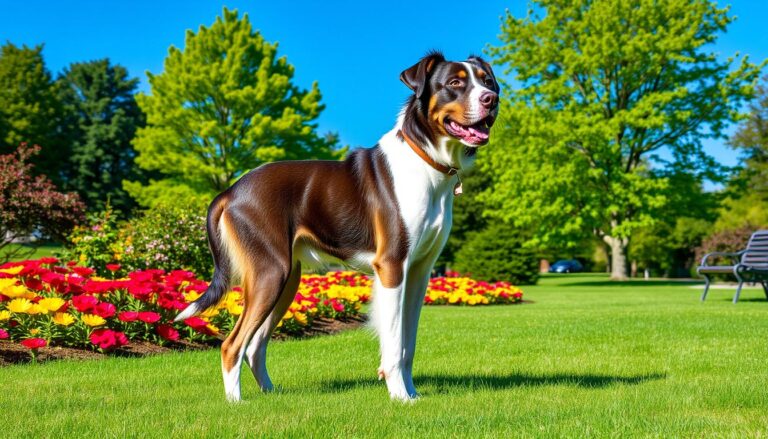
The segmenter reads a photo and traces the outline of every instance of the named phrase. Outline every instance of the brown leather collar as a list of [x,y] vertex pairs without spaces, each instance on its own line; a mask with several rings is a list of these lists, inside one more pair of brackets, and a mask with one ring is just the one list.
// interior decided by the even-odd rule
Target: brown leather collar
[[436,170],[447,175],[455,175],[459,172],[457,168],[447,166],[437,162],[431,157],[408,136],[400,129],[397,134],[397,135],[402,138],[419,157],[429,165]]

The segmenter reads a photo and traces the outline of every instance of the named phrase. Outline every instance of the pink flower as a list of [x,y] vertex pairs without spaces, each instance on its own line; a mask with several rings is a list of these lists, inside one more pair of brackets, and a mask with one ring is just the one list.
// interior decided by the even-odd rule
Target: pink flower
[[101,302],[94,308],[93,313],[103,318],[109,318],[115,315],[116,311],[116,307],[112,304],[107,302]]
[[120,313],[119,312],[118,319],[124,322],[130,322],[138,320],[139,312],[133,311],[125,311]]
[[167,340],[172,341],[177,341],[179,338],[179,332],[171,326],[162,324],[157,326],[156,330],[159,335]]
[[78,295],[72,297],[72,303],[75,308],[80,312],[85,313],[89,312],[97,305],[98,301],[94,296],[86,295]]
[[0,340],[4,339],[8,339],[9,337],[9,336],[8,332],[3,329],[0,329]]
[[160,320],[161,316],[161,315],[155,312],[147,311],[143,312],[139,312],[138,315],[138,319],[146,323],[152,324],[155,323]]
[[33,350],[41,348],[46,346],[47,344],[46,340],[45,340],[41,338],[29,338],[31,339],[26,339],[21,342],[22,345],[29,349]]
[[128,344],[128,337],[122,332],[104,328],[102,329],[98,329],[93,331],[90,336],[90,341],[101,349],[107,351]]

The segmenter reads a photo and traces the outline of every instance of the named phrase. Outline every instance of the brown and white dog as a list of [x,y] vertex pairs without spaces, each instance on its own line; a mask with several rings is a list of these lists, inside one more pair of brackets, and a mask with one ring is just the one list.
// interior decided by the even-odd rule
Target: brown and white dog
[[213,200],[207,216],[208,239],[215,264],[213,279],[205,294],[176,317],[180,321],[203,311],[219,301],[236,278],[241,279],[244,295],[244,311],[221,347],[225,393],[228,400],[240,401],[240,369],[244,357],[263,391],[274,388],[266,370],[266,350],[270,336],[295,296],[303,265],[313,267],[334,261],[375,274],[371,322],[380,340],[381,360],[378,375],[385,379],[391,399],[410,400],[417,397],[412,371],[418,321],[430,273],[447,239],[451,227],[454,190],[459,188],[457,171],[465,170],[473,161],[477,147],[488,143],[490,128],[497,117],[499,86],[489,64],[474,55],[464,62],[447,62],[441,54],[433,51],[400,75],[400,79],[414,92],[402,110],[395,127],[381,138],[376,148],[354,150],[344,161],[299,161],[270,163],[253,170]]

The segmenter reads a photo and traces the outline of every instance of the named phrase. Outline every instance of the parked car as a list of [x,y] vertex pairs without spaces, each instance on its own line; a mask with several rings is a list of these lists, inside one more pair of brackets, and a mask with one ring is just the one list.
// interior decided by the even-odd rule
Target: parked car
[[559,260],[550,266],[549,271],[551,273],[572,273],[579,272],[583,271],[583,266],[579,261],[574,259],[568,260]]

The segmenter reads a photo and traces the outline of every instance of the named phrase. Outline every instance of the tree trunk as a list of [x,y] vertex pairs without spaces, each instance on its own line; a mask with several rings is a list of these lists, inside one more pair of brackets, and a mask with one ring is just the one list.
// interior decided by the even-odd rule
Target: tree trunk
[[616,280],[625,280],[628,278],[627,249],[629,242],[628,238],[618,238],[605,235],[603,238],[610,248],[611,274],[611,279]]

